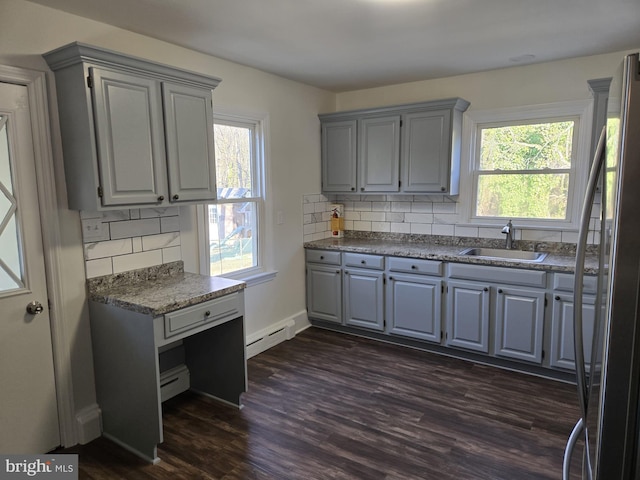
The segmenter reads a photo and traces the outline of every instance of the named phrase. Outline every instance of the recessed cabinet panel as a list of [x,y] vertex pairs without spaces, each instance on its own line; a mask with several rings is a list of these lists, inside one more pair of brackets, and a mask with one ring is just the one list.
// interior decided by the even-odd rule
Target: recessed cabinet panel
[[447,345],[468,349],[485,353],[489,353],[489,296],[490,290],[488,286],[461,282],[449,282],[448,287],[447,312]]
[[162,121],[162,102],[159,82],[144,78],[91,67],[93,82],[92,93],[93,97],[99,172],[103,191],[102,204],[106,206],[142,203],[156,203],[159,196],[164,194],[165,174],[165,157]]
[[383,272],[350,269],[345,271],[344,280],[345,323],[348,325],[367,328],[380,331],[384,330]]
[[377,118],[365,118],[359,123],[360,139],[358,154],[359,185],[361,192],[373,191],[378,192],[397,192],[399,188],[399,150],[400,128],[400,116],[392,116]]
[[165,82],[162,87],[164,96],[167,155],[169,170],[169,189],[172,202],[202,200],[215,200],[216,196],[214,143],[213,134],[213,116],[210,90],[199,89]]
[[[553,305],[553,311],[551,325],[552,330],[551,339],[550,366],[568,369],[575,370],[575,363],[573,296],[571,295],[555,295]],[[586,364],[588,369],[590,364],[595,316],[595,297],[591,296],[584,296],[583,301],[583,334],[584,338],[583,351]]]
[[450,151],[449,132],[451,120],[451,110],[438,111],[409,114],[403,116],[402,139],[402,190],[406,192],[447,192],[449,188],[448,178],[450,165]]
[[356,153],[356,139],[357,123],[355,119],[350,121],[322,123],[322,190],[328,192],[356,192],[356,166],[357,162]]
[[387,287],[387,315],[390,333],[439,343],[440,341],[441,295],[442,281],[414,275],[391,275]]
[[342,290],[341,271],[339,267],[307,264],[307,307],[309,317],[336,323],[342,323]]
[[544,318],[544,305],[545,293],[528,290],[499,288],[497,292],[496,311],[496,318],[495,349],[497,355],[541,364],[542,358],[542,341]]

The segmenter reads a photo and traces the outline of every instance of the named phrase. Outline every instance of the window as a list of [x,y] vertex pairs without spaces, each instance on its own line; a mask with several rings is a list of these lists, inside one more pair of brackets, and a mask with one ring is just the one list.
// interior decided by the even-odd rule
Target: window
[[471,222],[488,224],[516,219],[520,225],[569,228],[576,226],[579,203],[579,194],[582,190],[588,168],[577,168],[583,161],[586,166],[584,145],[588,146],[588,131],[581,120],[588,109],[583,105],[564,105],[556,107],[524,107],[519,110],[477,113],[472,120],[470,169],[472,182],[469,215]]
[[210,274],[241,277],[257,273],[261,266],[260,237],[261,218],[264,207],[263,202],[262,173],[263,165],[263,143],[262,124],[261,120],[225,115],[214,115],[214,135],[216,163],[217,202],[207,206],[207,211],[204,217],[206,224],[205,233],[206,241],[205,264],[208,264]]

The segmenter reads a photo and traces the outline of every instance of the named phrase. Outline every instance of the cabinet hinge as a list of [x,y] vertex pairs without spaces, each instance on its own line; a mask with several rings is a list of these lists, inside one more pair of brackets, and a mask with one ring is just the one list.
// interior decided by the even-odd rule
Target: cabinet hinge
[[441,293],[444,293],[444,285],[441,285]]
[[98,186],[97,191],[99,197],[102,198],[103,196],[103,188],[102,186]]
[[400,189],[401,187],[401,180],[399,180],[398,185]]
[[544,305],[546,308],[548,304],[548,300],[546,296],[545,297],[544,301]]
[[386,285],[386,276],[383,275],[383,285]]
[[400,120],[400,127],[404,126],[403,125],[403,120]]
[[444,337],[444,332],[441,330],[440,340],[442,340]]
[[542,351],[541,358],[544,359],[545,357],[545,350],[543,349]]
[[93,88],[93,81],[91,76],[87,76],[87,87],[89,88]]

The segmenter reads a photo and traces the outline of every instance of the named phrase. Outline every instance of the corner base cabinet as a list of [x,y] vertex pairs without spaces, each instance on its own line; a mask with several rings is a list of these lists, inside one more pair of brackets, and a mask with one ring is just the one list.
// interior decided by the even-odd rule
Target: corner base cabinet
[[215,165],[213,135],[212,90],[220,83],[219,79],[190,72],[79,43],[73,43],[43,55],[55,75],[69,205],[73,209],[94,211],[137,206],[166,206],[188,202],[208,202],[216,199]]

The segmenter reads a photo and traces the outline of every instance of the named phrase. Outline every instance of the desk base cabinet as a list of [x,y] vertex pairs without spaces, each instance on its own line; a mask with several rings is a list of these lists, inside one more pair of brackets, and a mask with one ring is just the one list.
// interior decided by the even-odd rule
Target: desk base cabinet
[[241,408],[241,395],[247,388],[244,318],[244,292],[237,292],[227,296],[236,295],[238,308],[224,316],[216,316],[216,306],[220,304],[220,298],[202,304],[210,304],[211,308],[205,311],[206,317],[215,317],[210,321],[204,320],[194,323],[192,328],[167,337],[164,316],[155,317],[92,301],[90,305],[92,342],[97,395],[102,414],[103,435],[130,451],[153,463],[158,463],[157,444],[163,443],[159,350],[181,342],[190,380],[190,389]]

